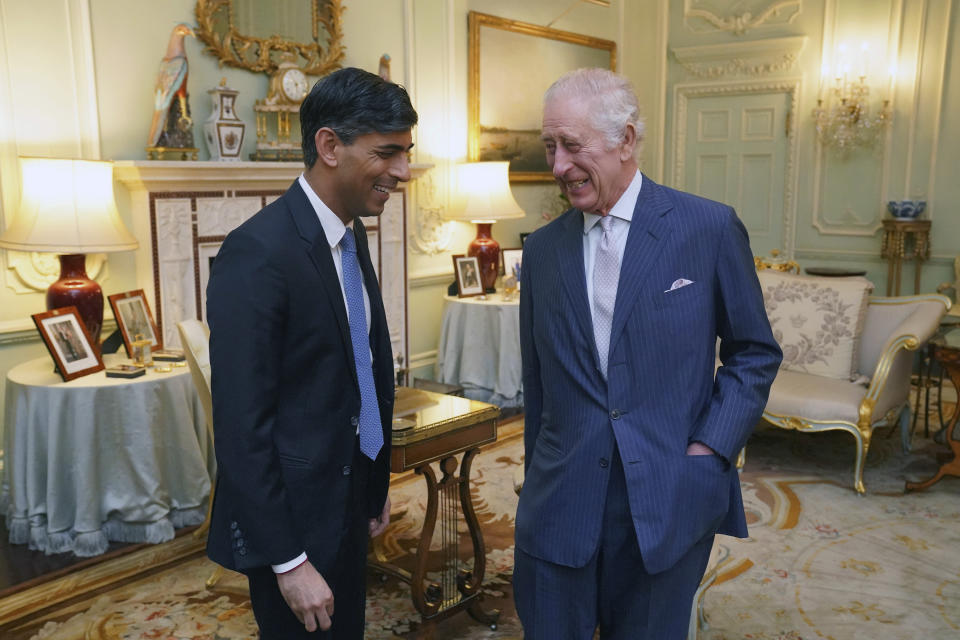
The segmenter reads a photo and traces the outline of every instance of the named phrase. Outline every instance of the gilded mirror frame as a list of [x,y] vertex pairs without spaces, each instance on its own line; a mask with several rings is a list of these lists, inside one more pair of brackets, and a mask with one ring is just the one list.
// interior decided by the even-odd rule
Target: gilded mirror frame
[[[498,132],[503,136],[514,135],[514,147],[519,149],[523,140],[524,152],[519,159],[529,164],[535,142],[538,147],[543,166],[541,170],[514,170],[514,159],[506,157],[490,157],[489,152],[481,147],[481,106],[484,99],[481,90],[482,77],[498,76],[498,69],[483,68],[481,62],[483,58],[482,42],[484,33],[491,29],[502,30],[522,37],[531,36],[596,49],[607,54],[610,69],[616,71],[616,43],[612,41],[471,11],[468,16],[469,43],[468,60],[468,156],[470,161],[493,160],[511,160],[511,169],[509,175],[511,182],[554,182],[553,176],[546,166],[539,129],[513,130],[494,127],[489,127],[495,136]],[[520,106],[529,121],[535,117],[539,123],[542,93],[535,98],[527,100]],[[585,64],[574,64],[568,68],[564,68],[563,72],[590,65],[588,60]],[[511,66],[523,65],[525,61],[518,59],[511,62]],[[546,78],[544,88],[558,78]],[[517,40],[515,44],[522,45],[523,40]],[[510,93],[510,87],[505,87],[505,93]]]
[[[345,53],[342,28],[343,0],[310,0],[314,42],[305,43],[295,42],[277,35],[265,39],[238,33],[234,24],[231,0],[197,0],[195,11],[198,27],[196,31],[197,36],[206,46],[206,50],[219,59],[220,63],[257,72],[263,71],[269,73],[276,70],[279,63],[284,57],[297,56],[305,61],[296,60],[297,64],[306,74],[321,76],[339,68]],[[325,30],[329,38],[325,48],[318,43],[321,27]],[[220,33],[215,28],[225,20],[228,26],[226,33]],[[279,60],[273,58],[275,53],[280,53]]]

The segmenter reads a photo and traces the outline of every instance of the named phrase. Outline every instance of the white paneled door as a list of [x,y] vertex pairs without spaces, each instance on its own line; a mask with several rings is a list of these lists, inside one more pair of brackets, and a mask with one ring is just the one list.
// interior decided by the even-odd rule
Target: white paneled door
[[733,95],[711,95],[691,97],[688,104],[686,126],[686,142],[683,146],[684,190],[733,206],[749,231],[753,255],[766,255],[772,248],[782,249],[786,199],[785,189],[790,96],[786,93],[773,92]]

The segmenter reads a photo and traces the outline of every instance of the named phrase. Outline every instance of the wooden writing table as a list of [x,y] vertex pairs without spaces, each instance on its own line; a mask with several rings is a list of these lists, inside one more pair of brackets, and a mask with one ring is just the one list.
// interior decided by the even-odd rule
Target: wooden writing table
[[[482,402],[410,388],[401,387],[398,391],[394,411],[394,429],[392,439],[391,472],[398,473],[413,469],[425,479],[427,491],[427,506],[412,573],[388,563],[380,552],[372,567],[410,584],[413,602],[424,621],[438,620],[464,609],[476,620],[496,629],[499,611],[486,612],[481,609],[479,597],[486,561],[483,537],[470,496],[470,471],[472,462],[481,445],[496,442],[499,407]],[[428,556],[438,517],[440,521],[443,564],[440,581],[425,584]],[[458,524],[461,511],[472,541],[473,553],[473,569],[460,568]],[[455,475],[458,453],[463,453],[459,475]],[[440,480],[430,464],[439,460]]]

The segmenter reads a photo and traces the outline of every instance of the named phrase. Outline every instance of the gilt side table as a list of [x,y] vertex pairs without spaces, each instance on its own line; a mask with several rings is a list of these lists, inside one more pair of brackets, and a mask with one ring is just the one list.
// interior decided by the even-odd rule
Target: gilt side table
[[915,264],[914,294],[919,294],[922,263],[929,258],[930,250],[929,236],[931,225],[931,220],[906,220],[888,219],[882,221],[884,233],[882,242],[881,257],[889,261],[886,295],[900,296],[902,267],[905,260],[913,260]]

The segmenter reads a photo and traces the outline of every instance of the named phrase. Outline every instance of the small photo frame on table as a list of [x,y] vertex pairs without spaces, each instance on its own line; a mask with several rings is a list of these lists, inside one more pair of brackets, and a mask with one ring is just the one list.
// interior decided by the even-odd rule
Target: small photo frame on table
[[93,373],[104,369],[104,365],[92,342],[91,338],[74,305],[36,314],[31,316],[63,380],[67,381]]
[[480,276],[479,262],[476,256],[453,255],[453,259],[458,292],[460,298],[483,295],[484,290]]
[[139,334],[145,340],[150,340],[150,351],[156,351],[162,349],[162,339],[151,313],[144,293],[142,289],[107,296],[118,326],[121,332],[128,357],[135,358],[134,342]]
[[502,249],[501,252],[505,277],[512,276],[516,278],[519,283],[520,279],[523,248],[509,248],[507,249]]

